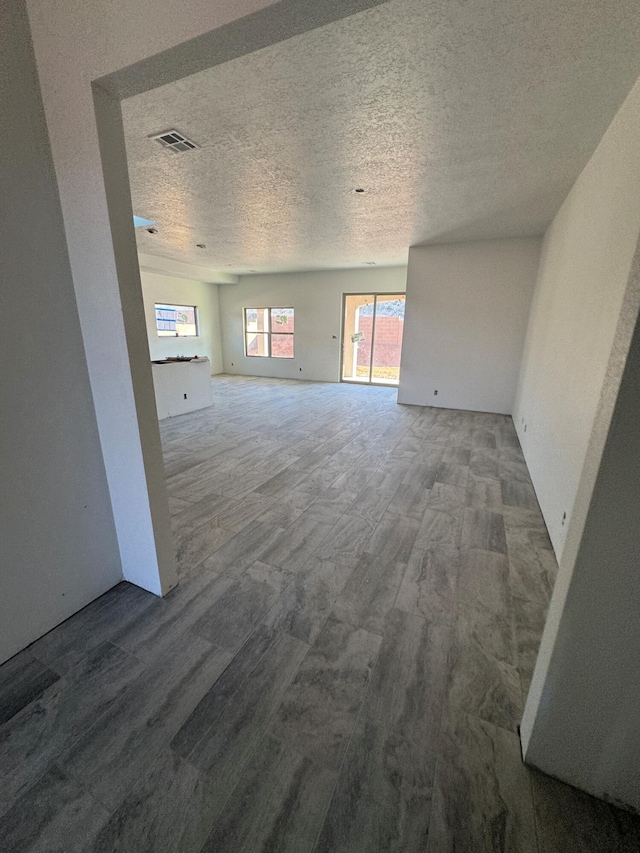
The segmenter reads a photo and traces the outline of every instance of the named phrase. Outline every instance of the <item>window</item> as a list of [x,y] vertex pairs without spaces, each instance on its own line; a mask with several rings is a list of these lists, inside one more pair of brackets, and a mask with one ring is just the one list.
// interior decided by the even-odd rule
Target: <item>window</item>
[[157,335],[165,337],[183,337],[198,336],[197,306],[191,306],[161,304],[156,303],[155,307]]
[[246,356],[253,357],[294,358],[294,308],[244,308],[245,342]]

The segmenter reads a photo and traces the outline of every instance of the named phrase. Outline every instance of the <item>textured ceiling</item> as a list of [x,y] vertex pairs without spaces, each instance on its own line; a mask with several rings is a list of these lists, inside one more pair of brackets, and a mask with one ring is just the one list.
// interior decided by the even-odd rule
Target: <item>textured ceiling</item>
[[[236,273],[320,269],[406,262],[408,246],[416,244],[539,234],[546,228],[640,72],[640,3],[636,0],[393,0],[378,7],[122,102],[135,213],[156,221],[157,235],[137,230],[140,251]],[[147,137],[175,127],[202,147],[176,156]]]

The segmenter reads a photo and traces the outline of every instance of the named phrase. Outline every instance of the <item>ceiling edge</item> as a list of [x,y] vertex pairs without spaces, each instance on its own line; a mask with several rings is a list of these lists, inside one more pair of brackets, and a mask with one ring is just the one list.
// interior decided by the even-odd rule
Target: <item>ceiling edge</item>
[[147,271],[192,280],[216,284],[238,284],[239,276],[205,267],[195,265],[185,262],[138,252],[138,257],[140,268]]

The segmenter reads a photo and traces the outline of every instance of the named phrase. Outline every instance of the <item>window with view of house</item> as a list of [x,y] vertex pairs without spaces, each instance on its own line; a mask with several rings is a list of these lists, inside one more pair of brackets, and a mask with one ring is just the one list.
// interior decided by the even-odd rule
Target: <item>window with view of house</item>
[[245,354],[251,357],[294,358],[294,308],[244,308]]
[[185,337],[198,336],[197,306],[189,306],[155,303],[155,310],[157,335],[164,337]]

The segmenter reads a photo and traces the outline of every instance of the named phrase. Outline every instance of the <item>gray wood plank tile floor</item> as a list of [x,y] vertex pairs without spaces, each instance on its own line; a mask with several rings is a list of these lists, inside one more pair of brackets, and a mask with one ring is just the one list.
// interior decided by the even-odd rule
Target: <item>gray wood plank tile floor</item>
[[640,820],[522,766],[517,732],[557,568],[510,417],[397,405],[393,389],[218,376],[212,408],[160,424],[181,584],[163,601],[123,582],[0,668],[0,851],[168,853],[371,853],[463,853],[607,853],[640,850]]

